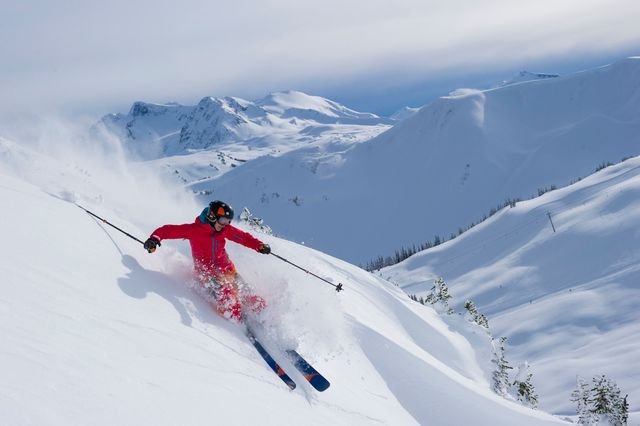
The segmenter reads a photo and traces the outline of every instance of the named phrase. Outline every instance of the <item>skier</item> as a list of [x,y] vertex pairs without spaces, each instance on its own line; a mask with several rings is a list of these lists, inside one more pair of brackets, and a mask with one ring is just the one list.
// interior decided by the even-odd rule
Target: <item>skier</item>
[[264,254],[269,254],[271,250],[269,245],[264,243],[251,235],[231,225],[234,214],[232,207],[221,201],[217,200],[210,203],[195,220],[195,222],[179,225],[164,225],[154,231],[144,244],[144,248],[150,253],[154,252],[164,239],[188,239],[191,247],[196,278],[206,291],[215,298],[217,312],[225,318],[239,322],[243,320],[242,311],[243,305],[259,313],[266,305],[264,299],[259,296],[248,293],[225,249],[225,244],[228,239]]

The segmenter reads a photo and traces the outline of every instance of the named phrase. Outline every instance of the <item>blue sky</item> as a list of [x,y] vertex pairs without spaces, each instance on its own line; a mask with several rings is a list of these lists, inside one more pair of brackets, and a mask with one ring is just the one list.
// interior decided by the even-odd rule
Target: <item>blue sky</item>
[[15,2],[0,0],[0,61],[1,122],[8,117],[25,112],[96,115],[127,111],[133,101],[195,103],[204,96],[237,96],[254,100],[274,91],[294,89],[336,100],[355,109],[388,115],[404,105],[419,106],[458,87],[482,87],[507,78],[521,70],[564,73],[603,65],[627,56],[640,54],[640,3],[636,0],[542,0],[534,2],[511,0],[484,0],[304,1],[249,0],[234,2],[197,0],[171,1],[155,0],[105,1],[76,0]]

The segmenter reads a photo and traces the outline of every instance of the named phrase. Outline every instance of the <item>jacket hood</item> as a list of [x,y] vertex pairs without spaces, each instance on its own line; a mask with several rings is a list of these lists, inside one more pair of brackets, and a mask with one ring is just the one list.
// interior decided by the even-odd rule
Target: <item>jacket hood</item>
[[207,219],[209,209],[207,206],[196,219],[196,223],[206,224],[210,224],[209,223]]

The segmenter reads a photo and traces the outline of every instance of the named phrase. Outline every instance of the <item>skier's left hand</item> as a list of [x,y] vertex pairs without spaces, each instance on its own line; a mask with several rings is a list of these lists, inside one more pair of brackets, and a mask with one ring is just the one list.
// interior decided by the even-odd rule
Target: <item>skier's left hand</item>
[[269,254],[271,253],[271,249],[269,245],[265,243],[264,243],[259,247],[258,251],[263,254]]

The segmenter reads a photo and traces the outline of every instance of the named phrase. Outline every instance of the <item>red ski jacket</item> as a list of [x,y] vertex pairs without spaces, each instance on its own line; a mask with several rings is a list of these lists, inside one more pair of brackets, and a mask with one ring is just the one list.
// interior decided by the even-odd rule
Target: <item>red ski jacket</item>
[[225,226],[220,232],[216,232],[214,228],[208,223],[204,223],[199,215],[193,223],[178,225],[165,225],[155,230],[151,235],[161,241],[165,239],[188,239],[191,246],[194,267],[200,278],[205,279],[225,274],[235,274],[235,266],[229,258],[225,248],[226,240],[228,239],[257,251],[263,243],[251,235],[231,225]]

